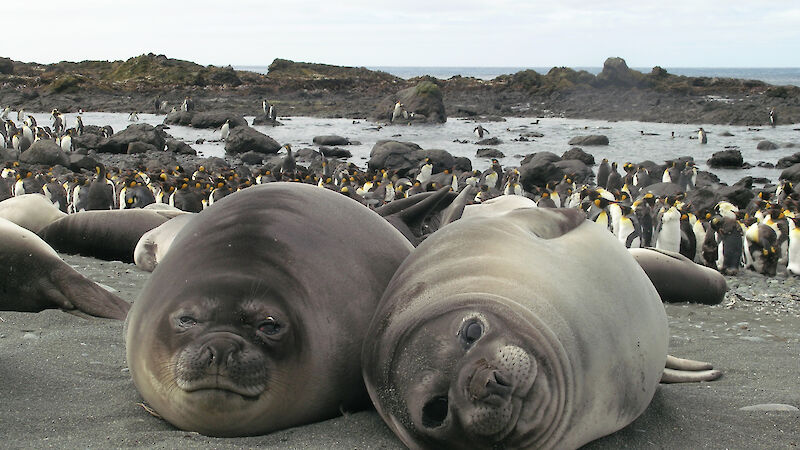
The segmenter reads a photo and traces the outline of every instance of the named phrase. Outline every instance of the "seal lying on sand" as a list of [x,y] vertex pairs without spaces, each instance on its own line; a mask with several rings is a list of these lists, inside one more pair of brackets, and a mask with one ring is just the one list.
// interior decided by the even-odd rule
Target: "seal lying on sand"
[[697,264],[678,253],[652,248],[632,248],[628,250],[643,269],[657,290],[662,300],[668,302],[682,302],[686,301],[711,305],[721,303],[727,290],[727,285],[724,276],[714,269]]
[[61,211],[49,200],[43,194],[23,194],[23,195],[7,199],[0,202],[0,217],[8,220],[35,233],[47,225],[67,215]]
[[[410,448],[575,448],[626,426],[646,409],[664,372],[669,338],[666,315],[658,293],[634,259],[604,228],[586,220],[578,209],[516,209],[491,217],[466,217],[444,227],[426,239],[402,264],[389,284],[369,328],[362,356],[365,383],[379,413],[399,438]],[[687,378],[716,377],[719,372],[708,371]],[[670,357],[670,364],[686,365],[681,361]]]
[[121,320],[125,318],[130,305],[123,300],[102,288],[73,269],[58,257],[55,251],[35,234],[5,219],[0,218],[0,310],[6,310],[26,312],[36,312],[51,308],[61,308],[65,310],[77,310],[90,315]]
[[398,266],[413,248],[406,238],[380,216],[342,194],[299,183],[270,183],[231,194],[195,216],[178,234],[163,261],[159,263],[130,312],[126,325],[127,359],[135,385],[146,402],[165,419],[180,428],[214,436],[256,435],[330,418],[345,410],[370,404],[362,381],[359,355],[366,329],[383,291]]
[[141,209],[86,211],[68,215],[49,224],[41,229],[37,234],[56,250],[64,253],[95,257],[100,259],[133,262],[135,248],[142,235],[159,226],[175,215],[169,212],[154,211]]

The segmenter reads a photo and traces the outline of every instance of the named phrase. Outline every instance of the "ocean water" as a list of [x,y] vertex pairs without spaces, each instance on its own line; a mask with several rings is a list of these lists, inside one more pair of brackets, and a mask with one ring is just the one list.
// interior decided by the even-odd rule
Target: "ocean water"
[[[577,135],[602,134],[609,138],[609,146],[584,146],[584,150],[594,156],[598,164],[604,157],[619,164],[649,160],[659,163],[682,156],[692,156],[701,170],[707,170],[706,161],[713,153],[732,147],[740,148],[745,161],[755,166],[760,162],[776,163],[780,158],[800,151],[800,132],[795,124],[756,129],[740,126],[701,124],[672,124],[629,121],[612,122],[597,120],[550,118],[539,119],[539,124],[532,124],[532,118],[508,118],[505,122],[481,123],[490,133],[484,137],[498,137],[503,143],[492,147],[504,153],[500,161],[504,167],[517,166],[525,155],[537,152],[548,151],[560,156],[571,147],[567,142]],[[364,120],[311,118],[307,117],[278,117],[284,126],[275,127],[259,126],[253,127],[283,144],[290,143],[295,150],[306,147],[317,148],[311,141],[317,135],[339,135],[360,143],[346,147],[354,155],[350,160],[362,168],[366,168],[371,149],[378,140],[389,139],[414,142],[424,149],[444,149],[454,155],[470,158],[475,169],[484,170],[490,166],[490,159],[476,157],[476,151],[484,146],[475,144],[477,137],[472,133],[477,122],[450,117],[445,124],[418,126],[384,126]],[[186,141],[202,156],[224,157],[224,142],[219,142],[219,131],[171,125],[167,132],[176,138]],[[766,178],[772,182],[777,182],[781,170],[760,167],[745,170],[711,169],[725,183],[732,184],[747,175]],[[127,114],[116,113],[86,112],[83,116],[84,125],[111,125],[116,132],[129,126]],[[140,122],[155,125],[163,123],[165,115],[139,114]],[[756,150],[757,142],[765,139],[779,144],[781,148],[770,151]],[[708,144],[702,146],[694,137],[701,126],[708,132]],[[544,135],[526,142],[514,141],[524,132],[537,132]],[[49,113],[33,114],[40,125],[50,125]],[[74,126],[76,113],[65,114],[68,126]],[[202,144],[194,144],[200,138],[207,140]],[[657,135],[642,135],[642,131]],[[253,117],[245,117],[252,124]],[[733,136],[722,136],[727,131]]]
[[[696,77],[718,77],[759,80],[774,85],[789,85],[800,86],[800,68],[692,68],[666,67],[667,72],[676,75]],[[405,67],[383,66],[368,66],[367,69],[383,71],[404,79],[425,75],[429,75],[441,79],[448,79],[457,75],[487,80],[493,79],[500,75],[513,74],[522,70],[531,69],[541,74],[546,74],[552,67]],[[236,70],[246,70],[264,74],[268,72],[268,66],[236,66]],[[574,67],[575,70],[585,70],[595,75],[601,72],[602,67]],[[645,73],[649,73],[653,67],[634,67],[633,69]]]

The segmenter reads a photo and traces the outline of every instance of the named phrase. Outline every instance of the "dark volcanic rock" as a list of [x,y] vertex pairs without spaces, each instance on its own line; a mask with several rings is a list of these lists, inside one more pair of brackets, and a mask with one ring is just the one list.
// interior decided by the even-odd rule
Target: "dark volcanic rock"
[[137,154],[146,153],[151,151],[155,151],[159,150],[153,145],[145,142],[138,141],[128,143],[128,147],[126,153],[130,155],[133,154]]
[[270,137],[250,127],[239,127],[230,131],[228,138],[226,139],[225,148],[226,153],[231,154],[244,153],[250,151],[267,154],[276,153],[280,150],[281,146],[279,143]]
[[226,111],[209,111],[195,113],[191,119],[190,124],[193,128],[210,129],[220,128],[226,121],[229,121],[229,126],[231,130],[237,127],[248,126],[246,120],[240,115]]
[[[390,122],[397,101],[401,102],[409,115],[409,119],[403,118],[395,122],[404,124],[420,122],[429,123],[444,123],[447,119],[441,90],[439,86],[431,81],[425,80],[413,87],[408,88],[386,97],[378,104],[373,114],[374,120]],[[419,120],[417,116],[424,116],[424,120]]]
[[9,75],[13,74],[14,70],[13,62],[11,59],[4,57],[0,57],[0,74],[4,74]]
[[313,137],[313,144],[320,146],[330,146],[345,145],[349,145],[350,143],[349,139],[341,136],[333,135],[324,135],[320,136]]
[[706,161],[710,168],[741,168],[743,164],[743,158],[740,150],[736,149],[729,149],[713,153],[711,158]]
[[502,144],[502,142],[499,138],[495,137],[484,139],[476,142],[476,145],[480,145],[493,146]]
[[352,153],[348,150],[337,147],[320,146],[319,149],[323,154],[323,155],[327,157],[344,158],[348,158],[352,157]]
[[68,157],[54,141],[43,139],[33,143],[30,147],[21,154],[19,158],[20,162],[31,164],[39,164],[51,166],[59,164],[65,166],[69,163]]
[[800,182],[800,163],[799,163],[783,170],[779,178],[787,180],[793,182],[791,183],[796,183]]
[[757,143],[757,150],[774,150],[779,148],[780,147],[776,144],[768,140],[763,140]]
[[595,160],[593,155],[587,153],[579,147],[574,147],[565,152],[562,156],[562,160],[578,160],[589,166],[595,165]]
[[186,155],[197,155],[196,151],[188,144],[182,141],[175,139],[166,139],[166,150],[169,152],[181,154]]
[[263,115],[258,115],[254,118],[253,123],[254,127],[255,125],[276,126],[282,126],[283,124],[277,120],[273,122],[270,118],[265,115],[261,114]]
[[379,140],[372,148],[368,165],[369,170],[378,171],[383,168],[392,169],[398,173],[398,176],[406,176],[411,169],[416,169],[420,160],[414,153],[422,149],[416,143],[387,140]]
[[386,140],[380,140],[373,146],[368,163],[369,170],[377,171],[384,168],[396,171],[398,176],[403,177],[415,172],[425,158],[429,158],[433,166],[433,173],[438,173],[456,166],[456,160],[448,151],[436,149],[423,150],[415,143]]
[[624,59],[617,57],[610,57],[605,60],[603,70],[596,76],[594,84],[597,86],[608,86],[631,87],[640,85],[644,79],[643,73],[631,70],[627,65]]
[[476,151],[476,157],[485,158],[503,158],[506,156],[502,152],[496,149],[490,148],[481,148]]
[[91,133],[85,133],[80,136],[76,136],[72,137],[73,146],[75,150],[84,149],[91,150],[95,150],[98,148],[105,138],[100,135]]
[[545,151],[527,155],[520,161],[520,165],[523,165],[531,163],[538,164],[542,162],[556,162],[561,161],[561,158],[557,155],[551,152]]
[[565,174],[567,174],[575,183],[584,183],[589,181],[595,175],[590,167],[582,161],[577,159],[573,159],[569,160],[563,160],[552,163]]
[[163,124],[171,125],[175,125],[190,126],[192,122],[195,112],[193,111],[176,111],[168,113],[164,120]]
[[69,169],[75,172],[79,172],[83,169],[93,171],[97,164],[97,161],[93,158],[87,155],[80,154],[76,153],[71,153],[69,156],[69,161],[67,165]]
[[554,163],[560,162],[560,157],[550,152],[540,152],[528,156],[523,160],[519,169],[520,175],[520,181],[524,189],[530,192],[536,192],[536,187],[544,187],[548,182],[561,180],[565,172]]
[[129,144],[133,142],[143,142],[151,145],[158,150],[163,149],[165,145],[164,130],[158,130],[151,125],[142,123],[140,124],[134,124],[129,126],[124,130],[115,134],[100,144],[97,149],[98,153],[126,153],[128,149]]
[[690,204],[695,212],[699,215],[708,212],[712,212],[715,205],[720,201],[720,197],[715,190],[705,186],[691,190],[686,193],[686,203]]
[[578,146],[582,145],[585,146],[604,145],[608,145],[609,143],[607,136],[603,135],[582,135],[580,136],[576,136],[569,140],[568,145],[573,145]]
[[530,138],[539,138],[544,137],[544,134],[540,132],[525,132],[520,134],[521,137]]
[[781,158],[777,161],[776,168],[783,169],[791,167],[795,164],[800,163],[800,153],[795,153],[795,154]]
[[749,203],[755,195],[753,188],[753,178],[748,176],[743,178],[732,186],[723,186],[719,187],[718,192],[721,198],[726,200],[742,209],[746,208]]
[[262,164],[264,159],[264,154],[251,151],[243,153],[239,156],[243,163],[251,165],[255,165]]
[[471,160],[466,157],[455,157],[454,168],[456,171],[465,172],[472,172],[472,167]]

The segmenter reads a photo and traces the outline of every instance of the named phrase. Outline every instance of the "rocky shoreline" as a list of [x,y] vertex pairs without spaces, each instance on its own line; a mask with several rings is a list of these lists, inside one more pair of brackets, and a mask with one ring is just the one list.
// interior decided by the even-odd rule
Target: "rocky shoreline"
[[630,69],[622,58],[608,58],[601,73],[596,75],[563,67],[551,69],[546,75],[527,70],[486,80],[457,76],[444,80],[426,76],[405,80],[383,72],[365,69],[275,60],[266,75],[225,67],[203,66],[148,53],[122,62],[90,61],[46,65],[16,62],[0,57],[0,106],[46,112],[56,108],[63,112],[83,110],[118,112],[155,112],[157,102],[166,102],[167,108],[178,107],[186,96],[192,97],[199,111],[225,110],[244,115],[258,115],[261,111],[261,101],[266,98],[275,105],[281,116],[368,118],[375,116],[375,107],[403,90],[429,80],[440,88],[447,116],[491,118],[501,116],[555,117],[656,122],[718,124],[761,126],[768,124],[768,111],[774,108],[781,124],[800,123],[800,88],[793,86],[773,86],[760,81],[719,78],[675,76],[658,66],[647,74]]

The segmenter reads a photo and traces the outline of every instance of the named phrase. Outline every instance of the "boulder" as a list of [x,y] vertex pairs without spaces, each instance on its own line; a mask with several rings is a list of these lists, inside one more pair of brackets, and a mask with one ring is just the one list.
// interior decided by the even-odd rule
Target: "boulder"
[[330,146],[345,145],[349,145],[350,143],[349,139],[341,136],[333,135],[324,135],[320,136],[313,137],[313,144],[320,146]]
[[238,127],[231,130],[225,143],[225,152],[228,154],[237,154],[252,151],[265,154],[273,154],[278,152],[282,146],[276,141],[270,137],[248,126],[246,127]]
[[540,132],[525,132],[520,134],[520,137],[531,138],[539,138],[544,137],[544,134]]
[[[537,188],[544,187],[549,181],[558,181],[563,178],[564,172],[561,168],[557,167],[555,163],[561,160],[558,156],[548,152],[539,152],[525,158],[526,162],[521,164],[519,169],[520,175],[520,181],[524,189],[529,192],[536,192]],[[555,161],[551,156],[555,156]]]
[[390,122],[397,101],[401,102],[408,113],[409,119],[404,118],[398,122],[403,124],[414,123],[444,123],[447,119],[441,88],[435,83],[428,80],[423,80],[415,86],[400,91],[393,95],[385,97],[377,106],[373,114],[374,121]]
[[764,150],[762,151],[770,150],[774,150],[779,148],[780,147],[776,144],[768,140],[763,140],[757,143],[757,150]]
[[344,158],[348,158],[352,157],[352,153],[348,150],[337,147],[320,146],[319,150],[323,153],[323,155],[327,157]]
[[493,138],[489,138],[477,141],[476,144],[477,145],[494,146],[502,144],[502,142],[499,138],[495,137],[491,137]]
[[717,191],[721,198],[728,201],[741,209],[745,209],[756,194],[753,190],[753,178],[748,176],[743,178],[732,186],[720,186]]
[[490,148],[481,148],[476,151],[476,157],[483,158],[503,158],[506,156],[502,152],[496,149]]
[[800,183],[800,163],[797,163],[788,168],[783,170],[779,178],[782,179],[787,180],[793,183]]
[[587,153],[579,147],[574,147],[564,153],[561,158],[563,160],[578,160],[589,166],[594,166],[595,162],[593,155]]
[[252,151],[248,151],[240,155],[240,159],[241,159],[243,163],[251,165],[257,165],[262,164],[265,156],[263,153],[259,153]]
[[177,111],[168,113],[164,120],[163,124],[174,125],[191,126],[192,121],[195,114],[195,111]]
[[112,153],[119,154],[127,152],[129,144],[133,142],[142,142],[152,145],[157,150],[164,149],[165,144],[164,131],[157,129],[151,125],[144,123],[130,125],[123,131],[116,133],[106,140],[100,143],[97,149],[97,153]]
[[545,151],[527,155],[520,161],[520,165],[523,165],[531,163],[538,164],[542,162],[556,162],[561,161],[561,158],[557,155],[551,152]]
[[553,162],[553,164],[565,174],[571,177],[574,182],[579,183],[584,183],[589,181],[594,175],[594,174],[590,166],[577,159],[573,159],[569,160],[564,160]]
[[193,117],[191,118],[190,125],[195,128],[208,129],[215,129],[220,128],[226,121],[229,121],[229,126],[231,130],[237,127],[248,126],[246,120],[240,115],[225,111],[208,111],[194,113]]
[[138,141],[128,143],[128,147],[126,153],[130,155],[133,154],[138,154],[157,151],[157,148],[151,144],[144,142]]
[[715,205],[720,201],[720,197],[715,190],[707,186],[704,186],[699,188],[690,190],[686,193],[686,203],[690,204],[692,208],[698,215],[713,211]]
[[593,84],[597,86],[608,86],[631,87],[638,86],[642,84],[644,80],[644,75],[640,72],[632,70],[628,67],[624,59],[619,57],[611,57],[606,59],[602,71],[596,76]]
[[68,162],[67,167],[74,172],[79,172],[84,169],[86,170],[93,171],[97,164],[97,161],[93,158],[87,155],[76,153],[71,153],[68,157]]
[[14,70],[13,60],[5,57],[0,57],[0,74],[10,75],[13,74]]
[[740,150],[736,149],[729,149],[713,153],[711,158],[706,161],[710,168],[741,168],[743,164],[743,158]]
[[800,152],[789,156],[784,157],[779,159],[776,165],[776,168],[783,169],[791,167],[795,164],[800,163]]
[[428,157],[433,165],[433,173],[441,172],[446,169],[450,169],[456,166],[456,160],[448,151],[436,149],[423,150],[415,143],[386,140],[380,140],[373,146],[368,163],[369,170],[378,171],[383,168],[394,170],[399,177],[409,176],[415,173],[420,163]]
[[262,114],[255,117],[253,121],[253,125],[276,126],[282,126],[283,124],[277,120],[273,122],[270,118],[265,115]]
[[455,157],[454,166],[454,170],[457,172],[469,172],[473,171],[471,161],[468,157]]
[[196,151],[188,144],[182,141],[175,139],[171,138],[166,140],[165,145],[168,152],[180,154],[185,155],[197,155]]
[[43,139],[33,143],[29,148],[20,154],[19,160],[24,163],[31,164],[38,164],[52,166],[59,164],[65,166],[69,163],[69,159],[58,144],[50,140]]
[[569,140],[568,145],[579,146],[583,145],[584,146],[609,145],[608,137],[604,135],[579,135]]
[[98,134],[90,133],[85,133],[79,136],[73,136],[72,139],[73,148],[76,150],[82,149],[91,150],[97,150],[105,138]]
[[400,177],[408,175],[409,171],[418,167],[419,160],[414,153],[422,148],[412,142],[403,142],[391,140],[378,140],[370,152],[370,158],[368,162],[368,169],[376,172],[383,168],[395,170]]

